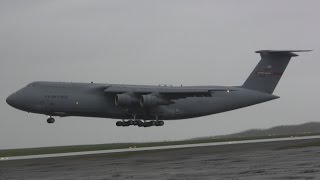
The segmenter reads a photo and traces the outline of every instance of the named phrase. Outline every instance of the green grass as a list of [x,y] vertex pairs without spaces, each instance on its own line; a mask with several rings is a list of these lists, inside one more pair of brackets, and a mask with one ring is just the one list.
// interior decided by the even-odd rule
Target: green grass
[[210,137],[193,139],[178,141],[151,142],[147,143],[121,143],[109,144],[87,145],[63,146],[52,147],[30,148],[20,149],[16,149],[0,150],[0,157],[20,156],[29,155],[51,154],[60,153],[78,152],[89,151],[105,150],[118,149],[125,149],[131,147],[138,147],[136,148],[142,147],[165,146],[171,145],[194,144],[200,143],[223,142],[230,141],[253,140],[264,139],[277,138],[281,138],[294,136],[298,136],[300,137],[305,136],[320,135],[319,133],[312,133],[314,134],[282,135],[267,136],[249,137],[237,137],[233,138],[223,137],[218,138],[214,137]]

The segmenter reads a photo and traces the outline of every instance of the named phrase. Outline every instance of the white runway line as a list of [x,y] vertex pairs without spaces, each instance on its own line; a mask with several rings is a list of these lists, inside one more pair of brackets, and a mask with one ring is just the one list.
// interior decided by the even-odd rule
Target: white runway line
[[131,147],[119,149],[106,150],[90,151],[76,152],[64,153],[48,154],[36,155],[20,156],[4,157],[0,157],[0,161],[16,160],[31,159],[43,158],[58,157],[77,156],[81,155],[102,154],[114,153],[123,152],[129,152],[146,151],[157,150],[172,149],[187,148],[198,147],[213,146],[217,146],[235,144],[247,144],[252,143],[271,142],[295,140],[300,140],[315,139],[320,138],[320,134],[316,136],[295,137],[277,138],[269,139],[249,140],[235,141],[219,142],[207,143],[189,144],[179,145],[161,146],[130,148]]

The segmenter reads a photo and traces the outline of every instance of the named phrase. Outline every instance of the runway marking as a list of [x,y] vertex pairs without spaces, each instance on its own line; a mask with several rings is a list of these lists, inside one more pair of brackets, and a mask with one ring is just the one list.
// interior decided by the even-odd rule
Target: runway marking
[[268,142],[287,141],[300,140],[315,139],[320,138],[320,134],[316,136],[292,137],[267,139],[251,140],[232,141],[220,142],[207,143],[191,144],[178,145],[166,146],[159,146],[135,148],[129,147],[125,149],[100,150],[96,151],[92,151],[74,152],[66,153],[46,154],[36,155],[20,156],[4,157],[0,157],[0,161],[16,160],[31,159],[45,158],[56,157],[79,156],[80,155],[103,154],[115,153],[124,152],[130,152],[147,151],[158,150],[173,149],[190,148],[197,147],[214,146],[242,144],[257,143]]

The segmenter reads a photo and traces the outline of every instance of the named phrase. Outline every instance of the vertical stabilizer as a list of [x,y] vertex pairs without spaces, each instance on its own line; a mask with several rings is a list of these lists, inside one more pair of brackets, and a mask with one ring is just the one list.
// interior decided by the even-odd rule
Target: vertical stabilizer
[[261,57],[260,61],[248,78],[244,83],[242,87],[244,88],[251,89],[272,94],[279,81],[283,74],[291,58],[291,57],[298,56],[297,54],[293,53],[294,52],[307,52],[311,50],[292,50],[286,51],[264,50],[259,50],[261,51],[256,51],[256,53],[260,53]]

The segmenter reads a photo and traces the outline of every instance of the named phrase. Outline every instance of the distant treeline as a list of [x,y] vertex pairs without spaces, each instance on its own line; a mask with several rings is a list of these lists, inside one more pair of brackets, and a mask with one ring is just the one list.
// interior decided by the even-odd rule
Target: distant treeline
[[319,134],[320,132],[320,123],[318,122],[311,122],[307,123],[298,125],[288,125],[278,126],[267,129],[253,129],[241,132],[228,135],[218,136],[219,137],[226,137],[230,138],[239,137],[254,137],[267,136],[296,135]]

